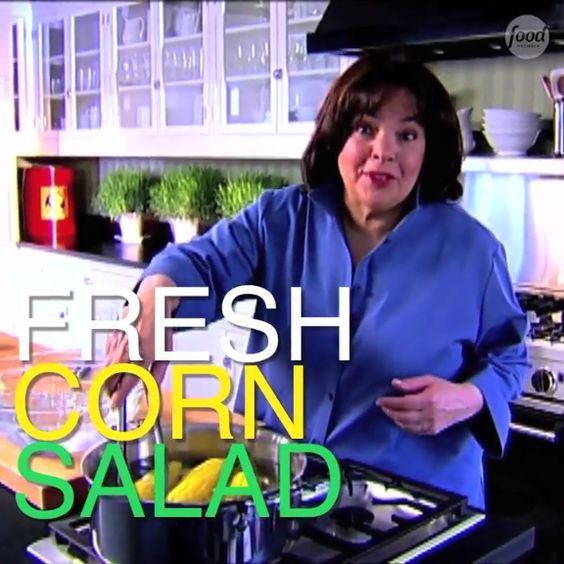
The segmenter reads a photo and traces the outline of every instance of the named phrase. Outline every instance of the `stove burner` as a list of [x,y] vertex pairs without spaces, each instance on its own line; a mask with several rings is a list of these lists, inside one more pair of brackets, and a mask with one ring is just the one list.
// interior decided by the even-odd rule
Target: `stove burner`
[[544,340],[552,343],[557,342],[564,342],[564,298],[560,298],[544,294],[530,294],[522,292],[517,292],[516,296],[523,310],[527,313],[530,325],[529,334],[528,336],[532,339]]
[[335,510],[331,516],[340,527],[349,527],[353,528],[371,523],[375,517],[370,510],[361,507],[349,506],[347,507],[340,507]]

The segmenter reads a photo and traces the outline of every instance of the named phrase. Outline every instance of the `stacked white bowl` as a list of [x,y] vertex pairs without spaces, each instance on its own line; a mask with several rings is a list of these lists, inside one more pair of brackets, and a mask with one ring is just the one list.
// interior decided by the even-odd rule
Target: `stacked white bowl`
[[540,113],[503,108],[485,108],[483,112],[483,120],[482,125],[484,134],[488,142],[497,155],[504,156],[514,156],[525,155],[528,149],[534,145],[540,132]]

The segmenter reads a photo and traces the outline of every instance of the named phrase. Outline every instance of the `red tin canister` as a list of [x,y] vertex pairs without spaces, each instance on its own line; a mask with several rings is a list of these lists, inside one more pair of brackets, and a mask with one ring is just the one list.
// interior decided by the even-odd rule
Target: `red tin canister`
[[56,248],[74,249],[76,245],[75,205],[73,191],[74,171],[66,166],[34,166],[24,170],[22,196],[25,235],[28,241]]

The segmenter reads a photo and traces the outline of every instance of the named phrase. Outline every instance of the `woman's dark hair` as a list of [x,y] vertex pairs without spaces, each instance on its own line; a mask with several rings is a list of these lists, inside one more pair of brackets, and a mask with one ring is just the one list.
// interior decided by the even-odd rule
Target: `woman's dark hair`
[[464,192],[458,178],[461,172],[462,156],[462,141],[457,114],[448,92],[436,76],[421,63],[382,57],[374,54],[367,54],[358,59],[334,82],[317,115],[315,130],[302,158],[302,174],[306,188],[310,190],[328,182],[342,182],[337,165],[338,156],[361,115],[374,115],[389,89],[403,88],[411,92],[417,103],[418,115],[417,120],[425,130],[426,146],[424,159],[419,177],[419,196],[422,201],[435,201],[458,200]]

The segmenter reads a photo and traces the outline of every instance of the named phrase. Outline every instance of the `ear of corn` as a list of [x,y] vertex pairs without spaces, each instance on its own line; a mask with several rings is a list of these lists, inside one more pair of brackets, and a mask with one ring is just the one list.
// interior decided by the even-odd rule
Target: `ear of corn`
[[[146,501],[150,501],[154,500],[155,484],[155,480],[154,471],[152,470],[135,482],[135,486],[140,499]],[[181,477],[182,469],[182,464],[178,461],[171,461],[168,466],[169,486],[173,487],[177,484]]]
[[[245,475],[242,471],[237,471],[232,477],[229,483],[229,487],[248,487],[248,482]],[[246,497],[243,495],[238,495],[234,495],[226,496],[226,500],[235,500],[241,497]]]
[[170,491],[167,497],[167,502],[182,503],[208,503],[212,495],[220,474],[225,458],[210,458],[197,466],[193,469],[181,480],[179,484]]
[[232,487],[248,487],[248,483],[244,473],[241,471],[237,471],[233,476],[231,480],[229,485]]

